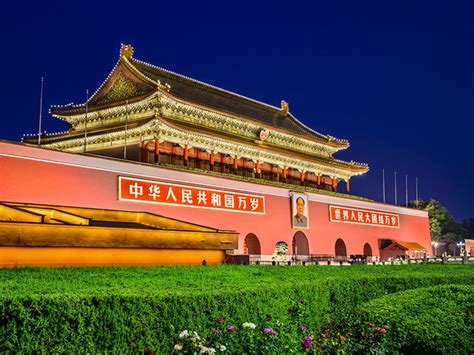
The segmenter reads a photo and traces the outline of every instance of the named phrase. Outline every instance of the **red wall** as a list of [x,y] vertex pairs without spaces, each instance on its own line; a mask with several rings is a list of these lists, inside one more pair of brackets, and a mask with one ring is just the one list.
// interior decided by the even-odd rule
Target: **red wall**
[[[292,254],[292,237],[299,230],[291,228],[290,189],[263,185],[162,168],[144,164],[125,162],[106,158],[60,152],[0,141],[0,201],[22,202],[126,210],[147,211],[221,229],[240,231],[239,244],[239,252],[243,251],[243,240],[248,233],[254,233],[260,241],[262,254],[272,255],[276,242],[285,241],[289,247],[288,254]],[[302,230],[308,239],[311,254],[334,254],[335,243],[338,238],[342,238],[346,244],[347,254],[362,254],[365,242],[371,245],[373,255],[379,255],[378,240],[383,239],[417,242],[430,250],[430,241],[427,212],[377,203],[368,202],[313,193],[309,193],[310,229]],[[164,180],[185,185],[195,185],[203,187],[265,195],[266,214],[262,215],[174,206],[118,201],[118,176],[126,176],[152,180]],[[330,222],[328,204],[388,212],[400,215],[400,228],[391,228]]]

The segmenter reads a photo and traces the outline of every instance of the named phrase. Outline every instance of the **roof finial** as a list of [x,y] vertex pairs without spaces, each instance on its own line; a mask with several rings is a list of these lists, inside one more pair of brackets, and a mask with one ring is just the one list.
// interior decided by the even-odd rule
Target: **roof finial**
[[123,44],[122,42],[120,49],[120,57],[125,57],[126,59],[130,59],[133,55],[133,48],[131,45]]
[[281,103],[281,109],[284,115],[288,114],[289,110],[289,106],[287,102],[284,100],[282,100]]

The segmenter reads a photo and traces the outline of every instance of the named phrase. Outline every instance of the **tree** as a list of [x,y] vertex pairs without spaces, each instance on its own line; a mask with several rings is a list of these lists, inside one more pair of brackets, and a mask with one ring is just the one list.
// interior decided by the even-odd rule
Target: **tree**
[[463,230],[459,222],[458,223],[444,206],[442,206],[440,202],[432,199],[425,205],[427,206],[423,209],[429,212],[429,219],[431,238],[433,241],[452,242],[456,242],[463,239]]
[[474,239],[474,217],[471,217],[471,218],[464,220],[462,226],[464,238],[469,239]]

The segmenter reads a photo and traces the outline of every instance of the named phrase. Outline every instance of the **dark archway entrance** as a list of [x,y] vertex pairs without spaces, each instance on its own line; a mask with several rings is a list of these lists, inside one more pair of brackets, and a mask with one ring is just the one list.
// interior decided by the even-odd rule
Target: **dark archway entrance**
[[293,254],[295,258],[298,256],[308,256],[309,254],[309,245],[308,240],[306,236],[303,232],[299,231],[294,234],[292,242]]
[[343,240],[339,238],[336,242],[335,245],[335,253],[336,259],[344,259],[347,257],[347,253],[346,246]]
[[373,254],[372,253],[372,249],[369,243],[365,243],[363,250],[363,253],[366,258],[366,261],[371,263]]
[[369,243],[365,243],[363,251],[363,254],[368,257],[371,257],[372,255],[372,249]]
[[259,255],[261,254],[261,250],[260,243],[256,235],[252,233],[248,233],[244,240],[244,254],[249,255]]

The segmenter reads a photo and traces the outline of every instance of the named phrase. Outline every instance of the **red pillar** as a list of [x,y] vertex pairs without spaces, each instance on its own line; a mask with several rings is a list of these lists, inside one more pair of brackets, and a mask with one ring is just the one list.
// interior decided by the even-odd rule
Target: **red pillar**
[[304,186],[305,182],[306,173],[305,171],[301,171],[300,174],[300,185],[303,186]]
[[318,174],[317,177],[317,187],[319,188],[321,184],[321,174]]
[[188,155],[189,153],[187,143],[184,147],[183,159],[184,161],[184,166],[188,166]]
[[222,153],[220,153],[221,165],[221,173],[225,173],[225,162],[224,164],[225,155]]
[[210,156],[210,170],[213,171],[214,169],[214,159],[215,159],[214,155],[214,151],[211,151]]
[[155,146],[154,159],[154,163],[159,163],[159,153],[160,155],[159,149],[159,145],[160,143],[158,138],[155,138]]
[[238,159],[237,155],[235,155],[234,160],[234,174],[238,175]]
[[346,192],[349,193],[350,193],[350,179],[347,179],[346,182]]

